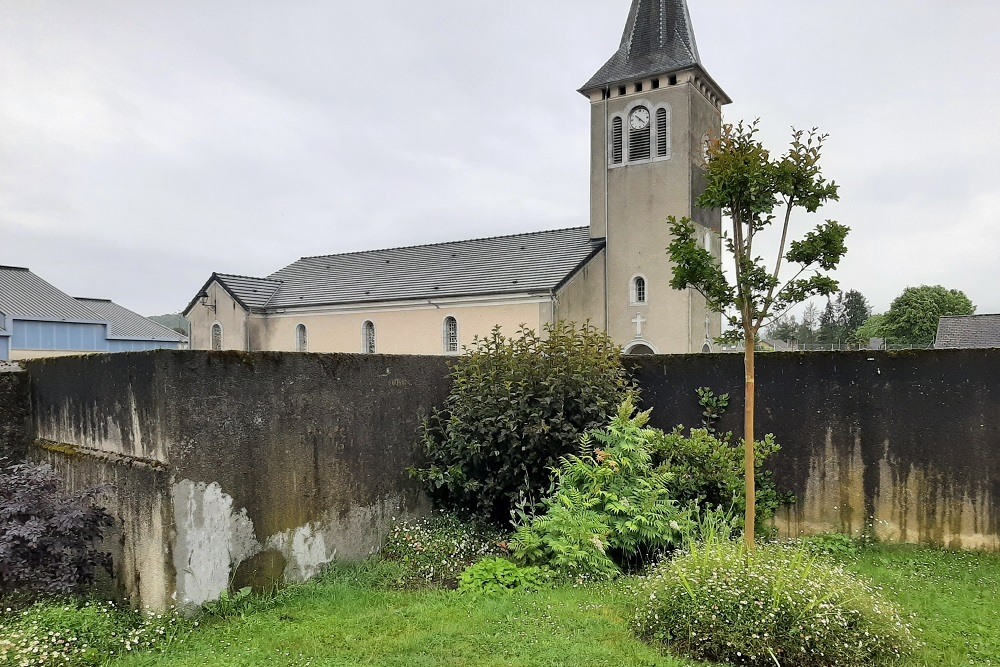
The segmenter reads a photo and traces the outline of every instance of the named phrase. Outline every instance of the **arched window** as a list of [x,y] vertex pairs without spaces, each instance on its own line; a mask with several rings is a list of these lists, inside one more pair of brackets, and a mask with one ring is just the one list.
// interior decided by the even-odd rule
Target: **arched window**
[[451,353],[458,352],[459,347],[458,336],[458,327],[456,319],[450,316],[445,318],[443,326],[443,348],[445,353]]
[[649,160],[651,151],[651,131],[652,127],[649,110],[644,106],[638,106],[630,112],[629,119],[628,158],[629,162]]
[[301,352],[307,352],[308,346],[307,329],[305,325],[300,323],[296,328],[296,351]]
[[370,321],[366,321],[363,325],[362,330],[362,353],[374,354],[376,351],[376,332],[374,323]]
[[661,158],[669,157],[671,151],[670,124],[670,111],[668,107],[661,107],[656,110],[656,157]]
[[646,281],[644,277],[640,276],[633,277],[630,293],[630,300],[633,305],[644,304],[647,302],[647,296]]
[[621,164],[623,160],[623,120],[621,116],[617,116],[612,119],[611,154],[611,164]]
[[213,323],[211,330],[211,349],[215,351],[222,351],[222,326],[218,323]]

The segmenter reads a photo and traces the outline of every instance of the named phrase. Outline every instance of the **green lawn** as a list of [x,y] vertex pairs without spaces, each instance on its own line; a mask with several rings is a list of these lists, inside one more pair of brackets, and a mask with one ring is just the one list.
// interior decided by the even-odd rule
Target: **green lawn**
[[[627,627],[631,609],[628,581],[482,600],[447,591],[403,592],[381,588],[379,566],[340,568],[319,582],[287,590],[270,608],[258,609],[227,622],[206,620],[194,633],[163,655],[138,656],[113,663],[118,667],[130,666],[379,665],[417,666],[426,665],[534,665],[583,667],[589,665],[687,666],[693,664],[662,655],[632,638]],[[881,546],[844,562],[846,566],[880,583],[884,593],[909,612],[923,645],[906,665],[1000,665],[1000,556]]]
[[855,561],[846,563],[849,567],[879,584],[883,589],[883,593],[912,615],[911,621],[924,645],[908,664],[916,666],[1000,665],[1000,555],[968,552],[948,552],[914,547],[882,546],[865,552]]
[[562,588],[539,594],[518,594],[492,599],[476,599],[450,591],[397,592],[379,587],[371,571],[343,569],[314,584],[299,587],[287,594],[271,609],[256,611],[241,620],[204,625],[182,644],[173,646],[167,655],[138,656],[114,664],[198,666],[301,665],[473,666],[542,665],[577,667],[588,665],[680,666],[693,664],[661,655],[631,637],[626,624],[631,611],[629,597],[622,584]]

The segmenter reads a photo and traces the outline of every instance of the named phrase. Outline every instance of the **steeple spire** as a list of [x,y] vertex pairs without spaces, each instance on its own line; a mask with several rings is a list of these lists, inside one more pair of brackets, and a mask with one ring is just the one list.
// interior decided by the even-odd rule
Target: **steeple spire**
[[647,77],[665,74],[701,65],[693,29],[686,0],[633,0],[619,49],[612,57],[580,90],[584,92]]

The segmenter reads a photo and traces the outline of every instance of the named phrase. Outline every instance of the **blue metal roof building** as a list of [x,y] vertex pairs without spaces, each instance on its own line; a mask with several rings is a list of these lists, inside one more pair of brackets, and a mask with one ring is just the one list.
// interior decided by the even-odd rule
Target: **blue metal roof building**
[[25,268],[0,266],[0,360],[16,359],[72,353],[136,351],[156,349],[177,349],[187,344],[187,337],[107,300],[74,298],[56,288]]

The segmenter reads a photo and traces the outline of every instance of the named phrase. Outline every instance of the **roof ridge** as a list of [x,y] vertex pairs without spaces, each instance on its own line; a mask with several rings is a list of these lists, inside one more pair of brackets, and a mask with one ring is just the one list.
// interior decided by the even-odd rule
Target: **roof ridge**
[[340,257],[398,250],[424,248],[444,246],[475,241],[487,241],[518,237],[525,237],[558,232],[589,229],[589,225],[554,229],[484,237],[477,237],[453,241],[390,247],[330,254],[299,257],[303,260],[333,257]]
[[87,301],[104,302],[111,303],[114,302],[110,299],[101,298],[83,297],[75,296],[71,297],[79,301]]
[[30,272],[30,269],[26,267],[9,266],[5,265],[0,265],[0,270],[10,270],[23,271]]
[[215,272],[215,275],[222,277],[228,277],[248,279],[253,280],[268,281],[275,282],[280,284],[284,281],[269,277],[260,277],[244,275],[239,274],[227,273]]
[[996,317],[1000,316],[1000,313],[975,313],[970,315],[946,315],[938,316],[942,319],[959,318],[982,317]]

